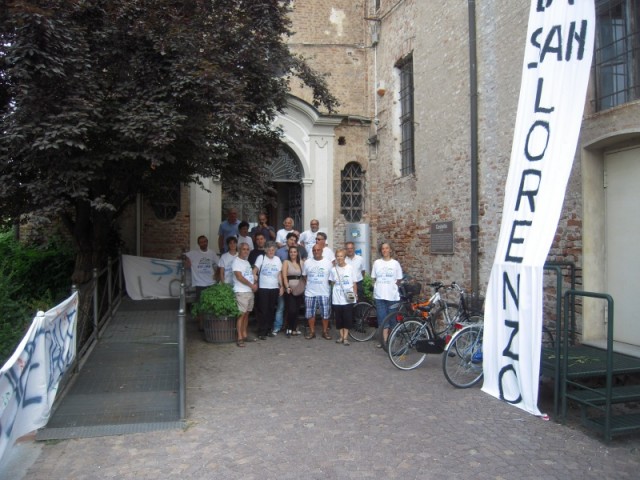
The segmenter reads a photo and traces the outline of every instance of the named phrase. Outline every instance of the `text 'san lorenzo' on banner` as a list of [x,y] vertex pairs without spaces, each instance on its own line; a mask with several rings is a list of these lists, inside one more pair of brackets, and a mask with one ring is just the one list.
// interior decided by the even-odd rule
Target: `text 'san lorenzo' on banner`
[[486,297],[483,365],[485,377],[483,391],[535,414],[540,414],[537,406],[542,318],[542,280],[544,263],[555,234],[574,157],[583,113],[592,55],[595,29],[594,0],[533,0],[531,4],[519,101],[499,239]]

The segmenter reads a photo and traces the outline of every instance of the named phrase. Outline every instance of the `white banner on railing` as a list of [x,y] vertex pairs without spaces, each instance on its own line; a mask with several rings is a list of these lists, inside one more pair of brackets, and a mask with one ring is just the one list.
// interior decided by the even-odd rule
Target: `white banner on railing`
[[180,294],[181,273],[182,265],[182,261],[160,259],[127,255],[122,255],[123,271],[126,286],[126,290],[129,297],[134,300],[174,298],[178,298]]
[[68,299],[49,311],[38,313],[25,336],[10,359],[5,364],[0,371],[0,459],[17,438],[46,425],[57,391],[60,380],[75,358],[76,346],[76,331],[78,304],[78,294],[74,293]]
[[544,263],[555,234],[574,157],[582,119],[594,43],[595,17],[593,0],[532,0],[531,4],[520,95],[504,203],[500,237],[486,295],[483,352],[484,382],[483,391],[536,415],[540,414],[537,406],[542,320],[542,287]]

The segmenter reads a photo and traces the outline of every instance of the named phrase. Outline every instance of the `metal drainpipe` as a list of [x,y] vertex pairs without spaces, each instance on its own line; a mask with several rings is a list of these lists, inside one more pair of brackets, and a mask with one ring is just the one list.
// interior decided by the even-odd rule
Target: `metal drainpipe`
[[470,91],[470,125],[471,171],[471,212],[470,235],[471,288],[474,293],[479,294],[479,231],[478,218],[479,214],[478,195],[478,103],[477,80],[476,31],[476,12],[474,0],[468,0],[469,34]]

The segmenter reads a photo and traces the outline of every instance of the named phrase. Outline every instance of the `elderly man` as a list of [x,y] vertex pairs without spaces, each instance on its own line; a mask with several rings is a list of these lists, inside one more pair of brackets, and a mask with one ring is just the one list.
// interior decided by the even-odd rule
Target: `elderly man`
[[355,281],[357,297],[360,299],[364,298],[363,280],[365,275],[364,260],[362,256],[356,254],[354,241],[345,243],[346,253],[346,257],[345,259],[346,263],[351,265],[355,276],[354,281]]
[[287,217],[283,222],[284,228],[277,231],[276,239],[277,247],[279,248],[283,247],[286,243],[286,238],[289,233],[295,233],[298,238],[300,234],[294,228],[294,221],[291,217]]
[[316,234],[320,231],[319,220],[313,218],[310,222],[310,229],[305,231],[300,234],[300,240],[299,238],[300,245],[304,246],[308,252],[312,251],[313,246],[316,242]]
[[309,331],[305,338],[309,340],[315,338],[315,319],[316,309],[319,307],[322,317],[323,338],[329,340],[332,338],[329,332],[330,302],[330,293],[329,274],[333,266],[330,260],[323,258],[323,248],[317,244],[312,248],[313,258],[306,261],[303,267],[302,276],[306,279],[305,296],[306,317],[308,319]]

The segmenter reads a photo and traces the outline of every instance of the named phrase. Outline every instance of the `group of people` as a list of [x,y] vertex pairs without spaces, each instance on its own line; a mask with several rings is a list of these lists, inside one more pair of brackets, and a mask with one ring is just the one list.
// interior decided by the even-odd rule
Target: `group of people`
[[[349,345],[348,334],[353,322],[353,307],[363,293],[362,284],[365,271],[362,257],[356,254],[354,242],[348,242],[334,252],[327,244],[327,234],[321,231],[318,219],[311,220],[310,229],[300,234],[295,230],[293,218],[285,218],[282,229],[276,231],[268,223],[266,214],[259,214],[258,225],[248,232],[249,223],[239,221],[236,209],[230,209],[226,220],[220,224],[218,243],[221,256],[210,250],[205,235],[198,238],[198,249],[186,253],[186,265],[192,271],[192,283],[196,289],[196,297],[204,289],[217,281],[232,284],[240,314],[237,319],[237,345],[242,348],[248,340],[248,321],[250,312],[254,310],[257,326],[257,341],[276,336],[283,330],[287,337],[302,335],[297,326],[299,312],[303,305],[309,329],[305,338],[309,340],[316,338],[316,310],[321,314],[321,337],[327,340],[333,340],[330,331],[330,312],[334,312],[335,326],[338,336],[336,343]],[[397,284],[402,278],[402,270],[399,263],[393,259],[390,244],[384,243],[381,247],[382,258],[374,262],[371,275],[374,282],[374,297],[379,318],[383,318],[399,299]]]

